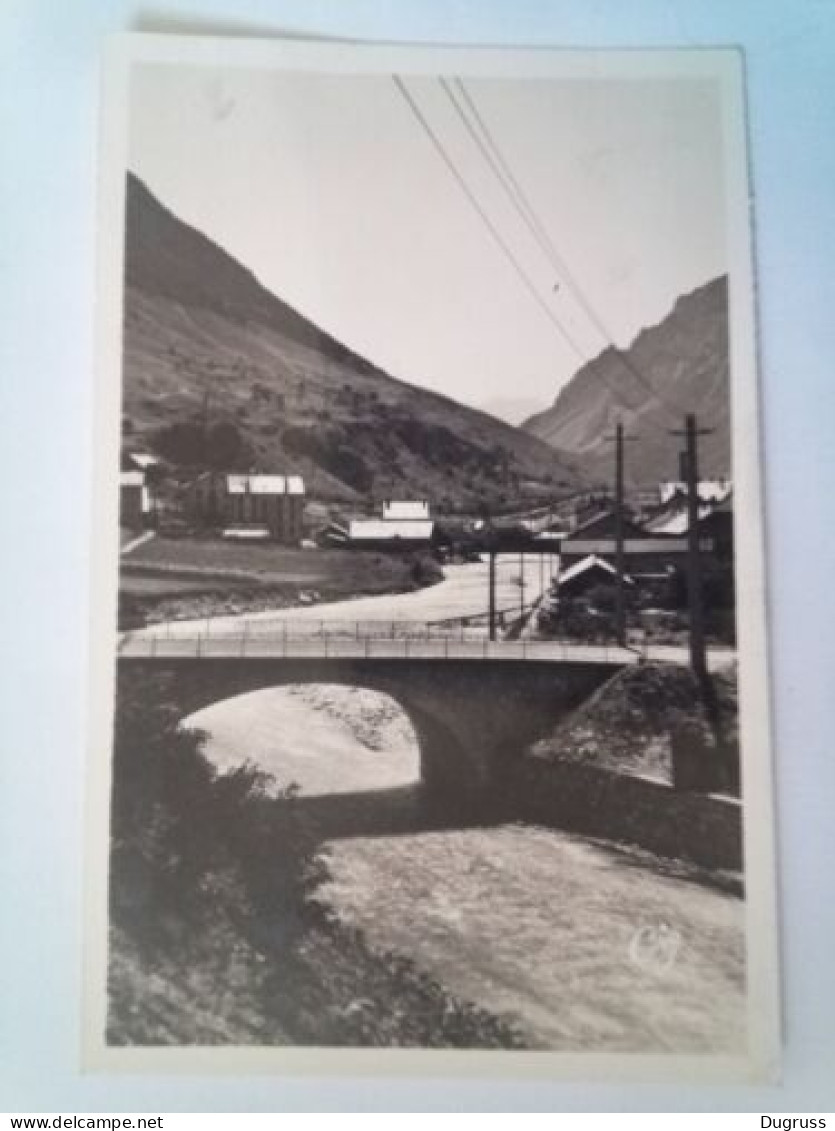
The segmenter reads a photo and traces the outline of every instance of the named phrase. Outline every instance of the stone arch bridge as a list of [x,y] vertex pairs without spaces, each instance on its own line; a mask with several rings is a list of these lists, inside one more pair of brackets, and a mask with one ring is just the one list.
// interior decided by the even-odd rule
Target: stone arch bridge
[[169,694],[185,718],[202,707],[254,691],[294,684],[341,684],[388,693],[408,715],[418,739],[423,783],[430,791],[447,796],[477,795],[501,779],[502,768],[528,745],[548,732],[555,724],[623,666],[623,659],[579,660],[476,658],[453,659],[297,656],[122,654],[117,662],[120,692],[151,674],[164,675]]

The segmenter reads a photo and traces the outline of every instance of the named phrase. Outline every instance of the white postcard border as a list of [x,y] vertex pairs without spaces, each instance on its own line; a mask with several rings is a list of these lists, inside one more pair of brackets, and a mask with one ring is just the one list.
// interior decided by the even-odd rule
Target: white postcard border
[[[773,1082],[778,1077],[781,1039],[775,861],[775,830],[769,697],[764,540],[752,242],[742,57],[734,47],[677,50],[421,47],[306,40],[127,35],[113,38],[105,55],[102,85],[97,286],[93,514],[94,544],[91,548],[91,615],[88,779],[85,800],[85,903],[82,1023],[83,1068],[90,1072],[248,1074],[252,1073],[543,1077],[603,1081]],[[736,515],[736,554],[740,721],[745,808],[744,831],[746,897],[749,1047],[747,1056],[705,1056],[539,1052],[271,1047],[130,1048],[106,1046],[107,895],[118,563],[118,462],[121,397],[125,171],[127,152],[130,68],[137,62],[342,73],[461,74],[499,77],[712,78],[719,82],[722,96],[729,269],[733,473]]]

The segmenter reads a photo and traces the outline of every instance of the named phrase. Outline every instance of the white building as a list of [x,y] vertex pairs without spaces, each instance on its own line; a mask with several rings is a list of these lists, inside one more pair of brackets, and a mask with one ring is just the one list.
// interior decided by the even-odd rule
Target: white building
[[430,516],[430,505],[428,500],[385,500],[383,504],[383,521],[413,521],[428,520]]
[[348,535],[349,542],[358,547],[363,546],[367,547],[376,546],[392,548],[422,546],[429,545],[432,539],[434,523],[427,519],[356,519],[349,522]]
[[[728,497],[731,491],[732,483],[731,479],[717,479],[715,480],[700,480],[697,486],[697,491],[700,501],[704,503],[720,503]],[[659,497],[662,504],[666,504],[677,495],[686,496],[688,488],[684,481],[666,481],[659,484]]]

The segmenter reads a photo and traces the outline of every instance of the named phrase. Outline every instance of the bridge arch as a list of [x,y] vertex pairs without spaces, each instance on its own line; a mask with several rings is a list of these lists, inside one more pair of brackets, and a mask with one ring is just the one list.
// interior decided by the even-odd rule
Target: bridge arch
[[339,684],[384,692],[397,702],[411,722],[419,743],[421,778],[428,791],[463,804],[477,799],[493,784],[503,763],[538,737],[612,675],[616,667],[606,665],[433,660],[216,657],[167,657],[122,657],[119,662],[119,683],[154,673],[166,682],[166,695],[183,719],[210,705],[254,691],[297,684]]

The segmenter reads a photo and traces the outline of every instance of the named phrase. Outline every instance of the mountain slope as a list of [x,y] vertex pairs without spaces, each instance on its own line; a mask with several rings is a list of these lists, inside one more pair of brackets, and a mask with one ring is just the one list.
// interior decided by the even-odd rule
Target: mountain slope
[[398,494],[426,495],[442,506],[470,508],[485,502],[492,506],[570,493],[581,483],[576,468],[542,441],[455,401],[394,379],[360,357],[262,287],[255,277],[224,251],[163,207],[137,178],[129,174],[127,189],[125,278],[123,427],[127,444],[150,446],[175,463],[302,471],[318,498],[354,500]]
[[722,276],[678,299],[672,311],[658,324],[642,331],[624,353],[628,363],[611,347],[580,369],[558,395],[552,407],[529,418],[521,427],[561,450],[573,453],[589,468],[605,468],[611,460],[611,445],[604,440],[616,422],[623,421],[628,433],[639,437],[640,442],[628,445],[627,472],[633,484],[677,476],[677,453],[681,444],[668,435],[669,429],[681,427],[684,410],[696,412],[699,424],[714,429],[700,441],[700,469],[706,477],[730,474],[730,447],[727,276]]

